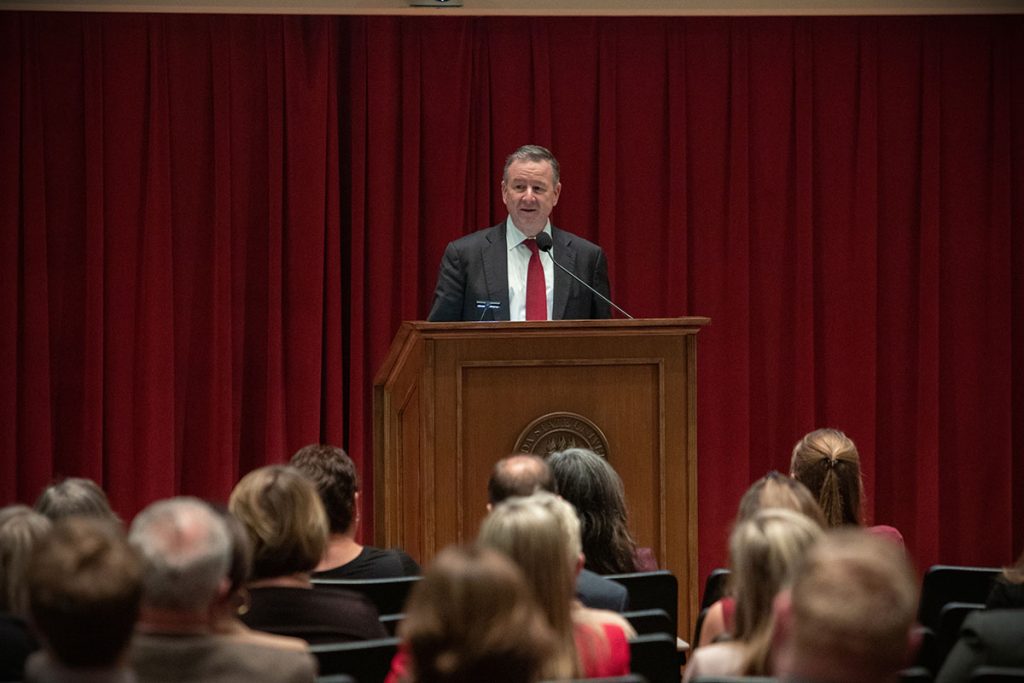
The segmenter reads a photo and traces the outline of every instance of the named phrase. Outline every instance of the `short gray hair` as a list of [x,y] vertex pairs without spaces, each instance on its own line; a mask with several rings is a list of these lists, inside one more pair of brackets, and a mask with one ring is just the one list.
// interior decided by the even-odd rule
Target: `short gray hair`
[[156,502],[139,513],[132,522],[128,539],[140,552],[144,560],[144,602],[149,605],[170,609],[194,609],[207,606],[216,598],[219,585],[226,576],[230,565],[231,543],[225,522],[208,504],[196,498],[180,497]]
[[550,163],[553,174],[553,181],[556,186],[560,180],[560,167],[558,161],[548,149],[542,146],[530,144],[522,146],[510,154],[506,159],[503,170],[503,181],[508,182],[508,170],[512,163],[517,161],[522,162],[546,162]]

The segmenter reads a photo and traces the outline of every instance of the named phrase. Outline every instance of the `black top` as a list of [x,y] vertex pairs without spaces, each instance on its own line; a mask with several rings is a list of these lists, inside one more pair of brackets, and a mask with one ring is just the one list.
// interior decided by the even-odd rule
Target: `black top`
[[1011,582],[1002,577],[996,579],[986,602],[986,608],[991,609],[995,609],[1024,608],[1024,584]]
[[344,590],[321,591],[312,589],[284,587],[262,587],[249,589],[250,607],[240,618],[248,627],[267,632],[303,638],[311,643],[346,642],[388,637],[388,634],[380,622],[376,608],[366,598],[355,592]]
[[391,550],[365,546],[361,552],[356,558],[345,564],[331,569],[314,573],[313,577],[319,579],[361,579],[394,578],[409,576],[417,576],[421,573],[419,565],[406,553],[400,550]]
[[17,681],[23,679],[25,662],[29,655],[38,648],[38,644],[32,635],[25,621],[9,613],[0,613],[0,681]]

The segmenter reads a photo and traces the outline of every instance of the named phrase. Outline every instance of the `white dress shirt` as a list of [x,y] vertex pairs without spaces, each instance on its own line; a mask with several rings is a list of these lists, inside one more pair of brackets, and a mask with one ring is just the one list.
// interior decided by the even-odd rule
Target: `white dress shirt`
[[[532,252],[525,242],[527,238],[515,225],[509,215],[506,221],[507,263],[509,295],[510,321],[524,321],[526,317],[526,293],[528,266]],[[547,319],[551,319],[553,300],[554,268],[552,258],[546,256],[541,251],[540,256],[545,278],[547,313]],[[551,224],[549,220],[543,231],[551,236]]]

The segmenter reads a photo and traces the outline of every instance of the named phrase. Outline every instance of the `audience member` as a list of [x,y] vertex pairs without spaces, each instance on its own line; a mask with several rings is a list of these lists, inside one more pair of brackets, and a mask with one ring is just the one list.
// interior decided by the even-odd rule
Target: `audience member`
[[22,680],[25,662],[38,645],[27,623],[28,611],[28,593],[25,581],[27,564],[36,544],[49,533],[51,526],[50,520],[22,505],[14,505],[0,509],[0,680]]
[[[820,526],[824,527],[824,518],[815,498],[805,486],[791,477],[787,477],[776,471],[772,471],[751,485],[741,498],[737,518],[737,523],[751,518],[762,509],[773,508],[789,509],[805,514]],[[735,600],[731,586],[727,586],[725,596],[711,605],[702,625],[698,647],[706,645],[732,633],[734,629]]]
[[546,459],[554,476],[559,494],[575,507],[581,523],[583,548],[586,559],[586,568],[600,574],[613,574],[657,570],[657,564],[651,548],[638,548],[628,528],[628,516],[622,480],[606,459],[585,448],[570,448],[560,452],[553,453]]
[[1004,568],[1002,575],[996,579],[986,602],[986,609],[1024,608],[1024,553],[1022,553],[1013,566]]
[[326,551],[313,576],[320,578],[345,579],[386,578],[418,575],[420,571],[418,564],[402,550],[390,550],[361,545],[355,540],[359,522],[359,481],[354,462],[340,447],[312,443],[293,454],[290,464],[314,482],[324,506],[329,524],[329,538]]
[[328,524],[323,506],[314,484],[294,467],[275,465],[254,470],[241,479],[230,496],[229,510],[244,525],[253,545],[253,567],[248,589],[251,600],[249,610],[240,618],[249,627],[282,635],[297,635],[311,642],[352,641],[387,636],[374,606],[360,594],[345,590],[316,591],[312,590],[311,574],[322,558],[327,544]]
[[112,510],[105,492],[91,479],[71,477],[50,485],[40,493],[34,504],[34,509],[54,521],[73,515],[89,516],[112,520],[121,523],[120,519]]
[[898,680],[899,672],[913,659],[917,637],[913,630],[918,597],[915,577],[902,549],[888,540],[858,529],[834,529],[810,551],[795,577],[791,588],[780,593],[774,604],[776,622],[773,653],[776,675],[781,682],[824,683],[881,683]]
[[304,652],[309,651],[309,644],[301,638],[278,635],[249,628],[237,617],[241,613],[245,613],[249,608],[249,595],[246,586],[251,574],[252,560],[252,552],[251,543],[244,526],[225,508],[212,506],[215,511],[222,516],[229,534],[231,549],[231,558],[228,573],[229,584],[225,596],[213,604],[213,628],[214,632],[236,642],[252,643],[272,647],[280,647],[285,649]]
[[1014,565],[1004,569],[1003,574],[996,581],[986,602],[986,609],[969,614],[962,625],[958,640],[946,659],[935,683],[957,683],[970,681],[973,670],[979,666],[1024,667],[1024,553]]
[[817,500],[807,487],[798,480],[773,470],[752,484],[741,498],[738,508],[737,521],[752,518],[758,511],[768,508],[779,508],[788,509],[803,513],[824,528],[826,527],[825,519]]
[[554,633],[519,568],[502,554],[484,549],[466,549],[453,547],[442,551],[410,595],[406,618],[400,627],[403,647],[409,654],[409,679],[421,683],[531,683],[540,679],[542,667],[551,655]]
[[248,643],[235,642],[214,632],[215,604],[227,594],[231,547],[229,535],[223,519],[204,502],[193,498],[175,498],[154,503],[141,512],[131,523],[129,539],[139,550],[144,560],[142,606],[130,657],[140,683],[161,683],[203,681],[207,683],[310,683],[315,680],[316,664],[311,655]]
[[770,675],[769,655],[772,629],[772,603],[777,593],[791,581],[796,568],[824,532],[819,524],[801,513],[781,508],[766,508],[755,513],[751,518],[738,521],[730,537],[730,555],[736,610],[732,640],[696,648],[686,668],[684,682],[702,675],[742,676],[747,675]]
[[[825,518],[826,526],[830,528],[846,525],[860,526],[862,522],[862,500],[864,495],[859,453],[853,441],[839,430],[826,428],[813,431],[804,436],[794,447],[791,462],[791,475],[805,485],[817,498]],[[887,538],[903,546],[903,538],[899,531],[892,526],[878,525],[867,529],[873,533]]]
[[968,615],[962,625],[958,639],[945,661],[936,679],[936,683],[969,683],[975,669],[981,666],[1024,668],[1024,608],[1010,609],[988,609],[975,611]]
[[[488,483],[489,509],[508,498],[528,496],[538,491],[545,491],[557,494],[557,488],[553,474],[547,462],[541,457],[531,454],[520,453],[505,457],[496,462]],[[588,569],[584,568],[576,577],[576,595],[583,604],[589,607],[623,612],[628,609],[628,592],[625,587]]]
[[77,681],[92,683],[130,683],[136,680],[128,665],[127,651],[139,612],[142,589],[142,564],[138,554],[127,542],[120,523],[95,517],[73,515],[57,521],[51,533],[40,541],[28,564],[27,581],[31,620],[42,641],[43,650],[32,655],[26,667],[26,681],[38,683],[73,683]]
[[545,668],[545,678],[590,677],[623,675],[629,672],[629,651],[626,638],[635,632],[621,616],[611,611],[586,608],[574,596],[574,576],[583,566],[578,518],[570,505],[558,496],[545,492],[538,492],[526,498],[511,498],[494,507],[483,523],[478,538],[479,544],[502,552],[517,563],[532,588],[556,634],[554,640],[555,652]]

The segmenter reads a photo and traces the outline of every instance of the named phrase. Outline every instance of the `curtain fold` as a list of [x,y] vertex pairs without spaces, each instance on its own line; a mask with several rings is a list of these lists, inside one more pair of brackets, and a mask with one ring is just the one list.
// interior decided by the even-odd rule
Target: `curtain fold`
[[708,315],[713,321],[698,340],[700,571],[725,563],[725,539],[740,493],[768,469],[787,471],[792,443],[815,426],[841,427],[858,443],[864,463],[868,521],[897,525],[918,563],[1008,564],[1024,544],[1024,283],[1024,20],[1020,17],[641,18],[286,17],[3,12],[0,29],[0,502],[29,501],[54,476],[81,475],[100,480],[126,518],[154,499],[183,492],[223,500],[241,474],[318,439],[345,445],[363,472],[364,521],[372,507],[372,383],[399,323],[426,316],[445,243],[505,217],[498,184],[505,155],[527,141],[550,146],[561,160],[563,189],[553,221],[606,247],[615,301],[637,317]]

